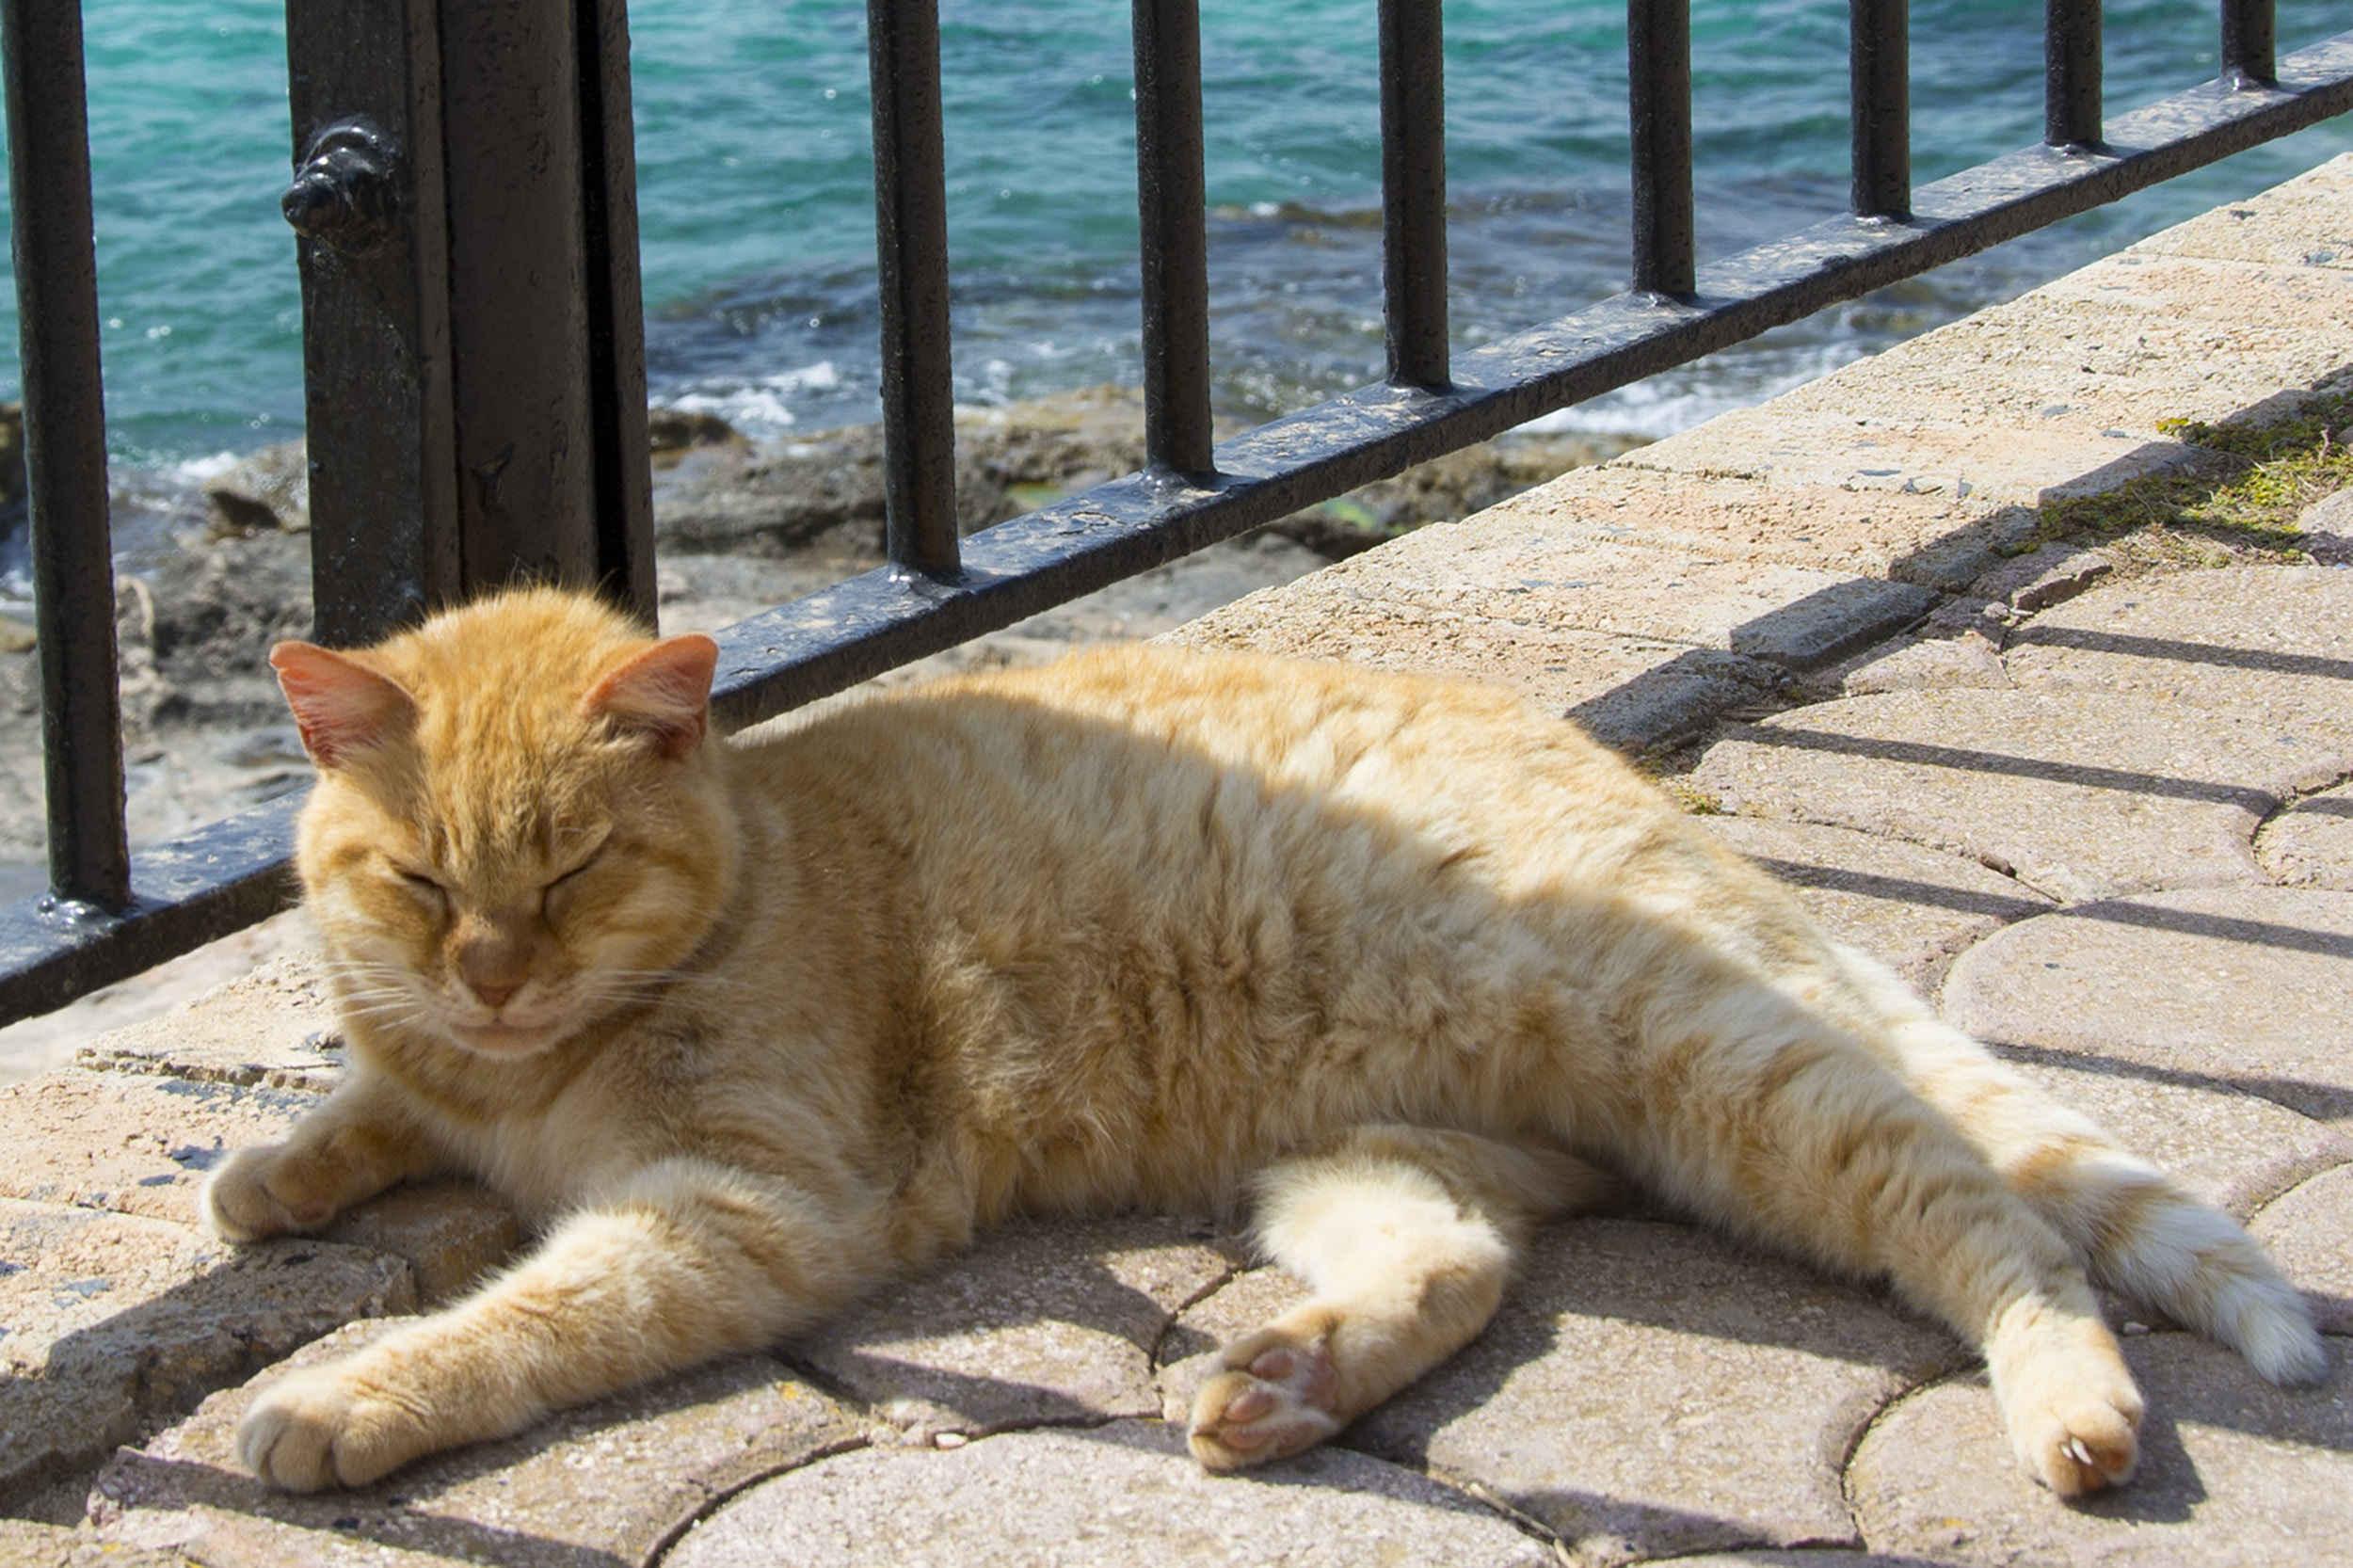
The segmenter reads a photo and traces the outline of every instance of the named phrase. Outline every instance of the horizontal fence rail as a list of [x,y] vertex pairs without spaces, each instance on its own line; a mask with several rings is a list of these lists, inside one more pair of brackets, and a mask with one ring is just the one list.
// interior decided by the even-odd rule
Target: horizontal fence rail
[[1688,300],[1629,291],[1507,340],[1456,356],[1445,391],[1376,384],[1277,420],[1216,446],[1212,479],[1172,491],[1137,475],[1112,481],[966,538],[959,583],[904,588],[875,571],[726,628],[713,707],[726,726],[750,725],[1314,504],[1810,314],[2353,109],[2353,31],[2282,58],[2273,85],[2236,91],[2209,83],[2110,120],[2098,149],[2027,148],[1916,189],[1901,222],[1840,216],[1699,268]]
[[[1912,189],[1905,9],[1897,0],[1851,0],[1852,212],[1700,267],[1692,245],[1688,0],[1628,0],[1635,214],[1630,290],[1459,357],[1447,351],[1439,0],[1380,0],[1387,378],[1213,445],[1210,440],[1198,0],[1134,0],[1147,467],[961,540],[955,537],[936,0],[868,0],[874,92],[890,565],[723,630],[713,713],[729,729],[757,722],[1419,463],[2353,108],[2353,31],[2277,58],[2268,0],[2224,0],[2220,78],[2102,122],[2098,6],[2089,0],[2047,0],[2045,143]],[[273,912],[292,896],[285,864],[297,798],[287,797],[131,859],[128,897],[26,900],[0,911],[0,1022],[44,1011]],[[72,8],[0,0],[8,28],[11,156],[24,158],[20,73],[61,71],[26,19]],[[28,226],[72,219],[28,204],[28,181],[73,179],[56,168],[16,174],[20,291],[25,288]],[[72,424],[76,378],[38,402],[27,351],[28,436]],[[34,469],[36,519],[73,505],[72,482]],[[104,536],[103,467],[97,504],[60,558]],[[86,394],[96,408],[94,325]],[[120,833],[120,750],[111,809]]]

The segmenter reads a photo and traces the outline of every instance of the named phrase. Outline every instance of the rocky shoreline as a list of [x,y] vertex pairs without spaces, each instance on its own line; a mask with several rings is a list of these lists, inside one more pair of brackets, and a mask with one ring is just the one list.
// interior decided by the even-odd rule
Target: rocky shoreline
[[[311,618],[307,497],[300,443],[270,448],[201,479],[146,472],[123,476],[117,488],[118,609],[130,827],[134,846],[174,838],[219,817],[303,786],[310,770],[264,662],[271,642],[308,633]],[[755,443],[710,416],[655,410],[655,490],[661,618],[665,631],[710,630],[885,564],[881,429],[871,424]],[[1154,635],[1253,590],[1285,582],[1430,522],[1457,520],[1553,477],[1641,444],[1639,437],[1513,434],[1313,508],[894,674],[901,680],[945,669],[1037,662],[1084,643]],[[1142,466],[1143,400],[1135,389],[1093,388],[1031,403],[957,412],[959,526],[970,533]],[[29,623],[0,616],[0,901],[38,895],[45,884],[38,682]],[[59,1058],[86,1030],[33,1022],[0,1031],[0,1081]],[[116,1003],[155,988],[137,981],[97,1001],[107,1028],[128,1021]]]

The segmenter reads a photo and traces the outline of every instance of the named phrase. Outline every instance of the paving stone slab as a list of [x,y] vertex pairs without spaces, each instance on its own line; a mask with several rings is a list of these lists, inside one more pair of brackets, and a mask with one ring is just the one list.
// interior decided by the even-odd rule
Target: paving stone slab
[[2353,1051],[2347,1051],[2347,1019],[2353,1019],[2353,893],[2256,887],[2187,890],[2110,901],[2036,919],[2006,929],[1962,955],[1947,977],[1943,1001],[1947,1017],[1977,1037],[2049,1052],[2084,1054],[2161,1083],[2235,1088],[2345,1129],[2353,1129]]
[[1870,650],[1839,677],[1839,696],[1865,696],[1895,692],[1955,689],[2009,690],[2012,685],[2001,663],[1997,644],[1991,636],[1972,629],[1956,635],[1934,628],[1932,616],[1929,632],[1898,639]]
[[2353,890],[2353,783],[2304,797],[2266,824],[2256,840],[2258,863],[2272,879],[2285,885]]
[[[1340,1441],[1383,1458],[1472,1481],[1561,1533],[1584,1562],[1613,1564],[1643,1558],[1743,1547],[1860,1544],[1840,1492],[1840,1468],[1858,1432],[1897,1393],[1955,1366],[1965,1354],[1948,1333],[1898,1313],[1875,1297],[1683,1225],[1589,1218],[1543,1232],[1493,1325],[1465,1352],[1357,1422]],[[1961,1452],[1963,1464],[2008,1464],[2006,1445]]]
[[1483,513],[1479,525],[1439,523],[1319,573],[1310,583],[1270,590],[1261,611],[1321,593],[1529,628],[1590,632],[1742,653],[1797,668],[1823,663],[1847,647],[1892,632],[1937,602],[1930,589],[1787,561],[1751,559],[1733,550],[1637,547],[1593,528],[1561,528],[1544,519]]
[[1341,661],[1365,668],[1481,680],[1513,690],[1543,710],[1567,714],[1606,744],[1635,749],[1697,733],[1724,712],[1776,695],[1784,674],[1756,659],[1656,639],[1560,629],[1385,600],[1340,582],[1326,582],[1329,571],[1233,603],[1183,628],[1168,639],[1188,646]]
[[2353,1135],[2257,1096],[2215,1084],[2170,1082],[2091,1053],[2002,1046],[1997,1053],[2055,1098],[2090,1117],[2123,1145],[2156,1163],[2203,1198],[2243,1221],[2312,1176],[2353,1160]]
[[194,1223],[205,1174],[238,1147],[281,1141],[298,1115],[316,1105],[316,1096],[296,1091],[235,1083],[68,1069],[0,1089],[0,1135],[11,1151],[0,1173],[0,1196],[104,1208],[183,1224]]
[[995,1436],[945,1451],[888,1448],[844,1454],[750,1489],[698,1523],[664,1559],[664,1568],[881,1568],[952,1563],[963,1568],[1089,1568],[1103,1563],[1308,1565],[1447,1565],[1450,1568],[1551,1568],[1552,1549],[1455,1489],[1357,1453],[1326,1448],[1257,1472],[1212,1478],[1191,1460],[1178,1432],[1157,1422],[1122,1421],[1085,1431],[1042,1431]]
[[2342,754],[2289,732],[2260,709],[2194,705],[2136,695],[1953,689],[1897,692],[1829,701],[1727,730],[1689,776],[1689,785],[1720,800],[1733,814],[1816,822],[1911,840],[1979,860],[2047,895],[2071,903],[2147,889],[2262,881],[2250,846],[2258,825],[2289,797],[2342,776]]
[[81,1050],[76,1060],[85,1066],[281,1089],[326,1092],[342,1078],[342,1042],[324,959],[309,952],[286,953],[207,994],[198,1001],[160,1017],[105,1035]]
[[232,1250],[188,1227],[131,1215],[0,1198],[0,1496],[94,1464],[113,1445],[352,1319],[414,1309],[416,1296],[408,1266],[397,1258],[326,1242],[282,1241]]
[[0,1564],[8,1568],[186,1568],[186,1560],[175,1554],[144,1551],[119,1544],[101,1542],[84,1531],[24,1520],[0,1518]]
[[1863,491],[1830,486],[1781,486],[1734,478],[1714,478],[1612,464],[1572,471],[1478,515],[1476,533],[1535,524],[1567,550],[1582,540],[1646,546],[1701,554],[1808,566],[1848,576],[1885,578],[1947,592],[1959,590],[2004,559],[2000,552],[2032,540],[2041,523],[2032,509],[1940,494]]
[[1790,669],[1811,668],[1903,628],[1939,602],[1934,591],[1916,585],[1715,549],[1646,548],[1609,539],[1596,532],[1530,524],[1514,514],[1483,514],[1478,525],[1439,525],[1332,568],[1358,590],[1385,600],[1513,624],[1603,632],[1748,655]]
[[2013,612],[2028,615],[2077,598],[2115,571],[2115,558],[2106,552],[2051,542],[1993,566],[1968,584],[1967,598],[1997,601]]
[[2305,508],[2296,522],[2301,534],[2298,546],[2314,564],[2334,568],[2353,567],[2353,486],[2345,486]]
[[317,1234],[319,1239],[402,1257],[411,1268],[421,1305],[435,1305],[453,1300],[513,1259],[530,1237],[528,1228],[506,1200],[469,1178],[448,1177],[398,1186],[345,1213]]
[[858,1441],[858,1418],[763,1355],[740,1356],[555,1416],[516,1437],[426,1458],[369,1487],[302,1496],[274,1492],[251,1479],[235,1454],[235,1426],[257,1395],[285,1371],[349,1353],[398,1323],[355,1324],[242,1387],[216,1394],[177,1428],[118,1456],[98,1475],[91,1519],[107,1540],[184,1553],[214,1568],[367,1568],[490,1561],[507,1568],[606,1568],[648,1563],[691,1519],[734,1490]]
[[984,1239],[970,1255],[853,1306],[835,1321],[789,1344],[783,1353],[868,1404],[904,1443],[931,1445],[943,1433],[975,1435],[1019,1426],[1160,1414],[1162,1400],[1152,1377],[1151,1352],[1180,1309],[1233,1272],[1232,1244],[1205,1221],[1141,1217],[1106,1222],[1016,1224]]
[[2307,1180],[2267,1205],[2250,1224],[2250,1232],[2265,1246],[2290,1280],[2304,1291],[2324,1334],[2353,1335],[2353,1167],[2340,1166]]
[[[0,1137],[11,1153],[0,1169],[0,1196],[102,1208],[181,1224],[197,1223],[200,1186],[208,1172],[235,1148],[281,1141],[296,1118],[317,1103],[312,1093],[229,1080],[73,1069],[0,1088]],[[476,1183],[448,1178],[394,1190],[340,1218],[319,1239],[396,1255],[412,1262],[422,1301],[442,1301],[511,1256],[525,1233],[510,1207]]]
[[1780,486],[1839,488],[1867,493],[1940,496],[1994,505],[2040,506],[2063,496],[2101,493],[2138,478],[2210,460],[2184,442],[2136,436],[2125,430],[2089,430],[2053,424],[2045,428],[1990,427],[1885,411],[1798,413],[1777,401],[1732,412],[1612,460],[1623,468],[1755,480]]
[[2339,759],[2339,777],[2353,768],[2353,571],[2329,568],[2264,565],[2182,572],[2107,584],[2041,613],[2010,632],[2003,660],[2012,681],[2023,689],[2135,695],[2170,705],[2199,704],[2251,713]]
[[2054,909],[2053,902],[2014,881],[1960,856],[1845,828],[1761,818],[1710,815],[1696,819],[1705,829],[1793,887],[1809,914],[1834,936],[1886,962],[1914,989],[1930,996],[1956,954],[2001,926]]
[[[2130,1486],[2069,1506],[2058,1503],[2009,1462],[1993,1403],[1979,1377],[1955,1379],[1900,1402],[1866,1434],[1849,1471],[1849,1490],[1865,1541],[1873,1550],[1939,1562],[2046,1568],[2179,1568],[2183,1564],[2313,1564],[2345,1560],[2346,1503],[2353,1495],[2353,1384],[2345,1340],[2332,1340],[2332,1376],[2316,1389],[2281,1390],[2265,1383],[2231,1352],[2185,1334],[2128,1336],[2125,1353],[2151,1401],[2139,1472]],[[1955,1464],[1955,1452],[2000,1449],[2001,1463]]]
[[1963,421],[1994,440],[2006,434],[2050,431],[2088,437],[2118,432],[2142,441],[2159,438],[2169,419],[2218,421],[2259,408],[2270,413],[2280,393],[2305,390],[2353,360],[2353,272],[2127,252],[2091,264],[2015,300],[1983,310],[1785,394],[1771,406],[1799,416],[1898,417],[1907,410],[1937,421]]
[[2136,243],[2126,255],[2172,255],[2309,266],[2353,267],[2353,222],[2347,219],[2353,206],[2353,154],[2342,154],[2261,194],[2219,207]]

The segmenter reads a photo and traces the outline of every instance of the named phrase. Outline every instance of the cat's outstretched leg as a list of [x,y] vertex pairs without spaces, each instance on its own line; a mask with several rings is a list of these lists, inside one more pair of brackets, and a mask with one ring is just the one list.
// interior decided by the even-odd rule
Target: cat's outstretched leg
[[1462,1347],[1483,1328],[1498,1304],[1516,1248],[1529,1225],[1547,1215],[1598,1203],[1612,1190],[1608,1176],[1563,1154],[1503,1144],[1466,1134],[1395,1127],[1359,1128],[1328,1151],[1273,1166],[1258,1178],[1257,1230],[1272,1257],[1311,1286],[1313,1300],[1224,1348],[1217,1371],[1195,1396],[1190,1447],[1206,1468],[1230,1471],[1294,1454],[1324,1439]]
[[225,1240],[240,1242],[315,1230],[345,1209],[405,1179],[434,1174],[443,1163],[400,1112],[395,1098],[360,1072],[297,1122],[284,1144],[241,1148],[210,1176],[199,1199],[205,1223]]
[[1855,1274],[1885,1276],[1901,1296],[1982,1348],[2013,1448],[2025,1469],[2059,1495],[2073,1496],[2126,1480],[2136,1466],[2143,1402],[2073,1250],[1940,1111],[1929,1104],[1871,1045],[1776,989],[1739,983],[1704,965],[1661,985],[1640,1026],[1632,1080],[1646,1103],[1623,1143],[1628,1164],[1703,1213]]
[[2150,1162],[2125,1150],[2094,1123],[2054,1100],[1976,1042],[1942,1021],[1893,976],[1864,955],[1841,952],[1856,985],[1889,1017],[1897,1070],[1929,1103],[1944,1112],[2026,1202],[2076,1249],[2095,1281],[2235,1349],[2265,1378],[2282,1384],[2313,1382],[2326,1374],[2327,1355],[2303,1299],[2239,1224],[2185,1190]]
[[345,1360],[287,1376],[262,1394],[239,1427],[240,1454],[262,1480],[295,1492],[364,1484],[425,1453],[517,1432],[546,1414],[728,1352],[766,1343],[807,1322],[868,1281],[853,1261],[883,1251],[773,1182],[697,1160],[678,1158],[645,1169],[620,1191],[567,1219],[536,1252],[455,1307],[396,1332]]

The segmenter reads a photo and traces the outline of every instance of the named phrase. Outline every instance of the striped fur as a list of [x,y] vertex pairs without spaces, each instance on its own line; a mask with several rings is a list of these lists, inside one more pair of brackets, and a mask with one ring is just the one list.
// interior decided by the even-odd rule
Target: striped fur
[[1314,1288],[1310,1304],[1233,1344],[1194,1407],[1193,1448],[1214,1469],[1257,1464],[1316,1443],[1459,1348],[1488,1321],[1530,1225],[1596,1201],[1614,1177],[1847,1275],[1878,1279],[1984,1350],[2019,1457],[2049,1486],[2073,1495],[2130,1475],[2141,1407],[2085,1272],[2240,1348],[2268,1378],[2314,1376],[2321,1352],[2302,1305],[2242,1231],[1951,1032],[1880,967],[1823,938],[1777,885],[1720,847],[1574,728],[1478,688],[1245,658],[1132,648],[848,705],[733,745],[704,743],[708,639],[648,640],[586,600],[538,590],[490,600],[357,655],[288,645],[274,658],[324,775],[301,825],[300,868],[340,978],[353,1072],[282,1145],[243,1152],[207,1188],[211,1223],[232,1240],[306,1229],[399,1178],[452,1169],[484,1177],[548,1226],[542,1246],[473,1297],[339,1364],[283,1379],[255,1403],[241,1441],[257,1471],[293,1489],[365,1482],[428,1450],[518,1430],[550,1409],[798,1329],[1013,1213],[1254,1204],[1266,1248]]

